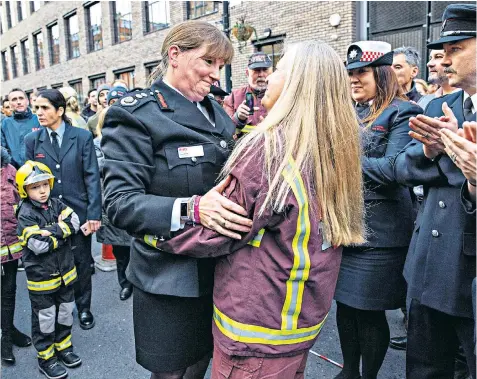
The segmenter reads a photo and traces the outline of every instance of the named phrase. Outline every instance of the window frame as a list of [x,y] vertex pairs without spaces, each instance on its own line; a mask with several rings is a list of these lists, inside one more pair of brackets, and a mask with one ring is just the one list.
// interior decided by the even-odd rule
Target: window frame
[[250,41],[255,48],[257,52],[262,50],[264,46],[272,46],[272,50],[273,52],[271,57],[269,53],[270,58],[272,61],[272,68],[274,72],[276,68],[276,63],[274,57],[280,57],[281,54],[275,54],[274,48],[273,47],[274,45],[283,44],[285,43],[286,35],[287,34],[279,34],[281,35],[273,36],[265,39],[255,40]]
[[17,0],[16,2],[17,4],[17,18],[18,22],[19,22],[23,21],[24,17],[23,15],[22,2]]
[[30,5],[30,13],[32,13],[36,12],[40,9],[41,5],[38,0],[38,7],[39,8],[35,9],[35,3],[37,2],[33,1],[29,1]]
[[124,68],[113,70],[113,72],[115,79],[125,79],[121,78],[122,73],[123,74],[128,74],[132,73],[131,77],[132,79],[132,83],[129,83],[129,80],[126,80],[128,83],[128,88],[130,89],[135,88],[135,79],[136,75],[135,71],[136,67],[134,66],[129,66]]
[[11,29],[13,27],[12,20],[11,9],[10,5],[10,1],[4,1],[3,4],[5,4],[5,8],[7,25],[7,29]]
[[[13,80],[19,76],[18,73],[18,46],[16,43],[10,46],[10,52],[11,66],[12,70],[11,71]],[[15,51],[16,48],[16,53]]]
[[75,59],[80,57],[81,55],[80,49],[79,46],[79,42],[78,45],[78,54],[77,56],[73,56],[73,49],[71,37],[71,31],[70,22],[71,18],[75,17],[77,18],[78,32],[74,34],[78,34],[78,43],[79,41],[79,18],[76,9],[63,16],[65,27],[65,37],[67,56],[67,60]]
[[111,1],[110,4],[110,8],[112,17],[113,37],[113,43],[115,44],[119,44],[125,42],[131,41],[133,36],[132,25],[133,22],[132,17],[132,1],[129,0],[130,9],[130,13],[121,16],[127,16],[129,15],[131,20],[129,21],[131,22],[130,29],[130,37],[127,39],[121,41],[119,37],[120,37],[119,29],[118,24],[117,10],[116,5],[116,1]]
[[87,34],[87,41],[88,53],[99,51],[104,49],[103,32],[103,28],[102,21],[100,25],[101,27],[101,47],[97,49],[94,49],[94,36],[92,31],[91,20],[91,8],[99,4],[99,8],[101,12],[100,20],[103,17],[101,5],[101,1],[92,1],[84,5],[85,11],[85,18]]
[[[75,89],[76,92],[78,96],[78,102],[82,108],[85,98],[83,92],[83,82],[82,78],[77,78],[79,79],[70,80],[67,82],[69,86],[70,86]],[[80,89],[79,91],[77,85],[78,85],[79,84]]]
[[21,39],[20,42],[20,49],[22,58],[23,74],[24,75],[28,75],[31,71],[29,58],[30,58],[29,54],[30,50],[28,45],[29,41],[28,37]]
[[8,60],[7,51],[6,49],[2,51],[1,50],[2,67],[2,71],[3,81],[6,81],[10,80],[10,77],[8,65]]
[[[49,54],[49,60],[50,66],[53,66],[61,63],[60,44],[60,31],[59,27],[58,20],[55,20],[47,25],[48,48]],[[58,29],[58,47],[57,62],[54,61],[55,54],[54,53],[53,27],[54,28],[56,26]]]
[[[150,5],[150,1],[143,1],[144,19],[145,24],[144,27],[144,34],[154,33],[155,32],[169,28],[171,26],[170,9],[170,4],[169,0],[156,0],[151,3]],[[159,2],[163,2],[166,6],[166,13],[167,11],[166,17],[167,25],[166,23],[163,27],[152,30],[150,26],[152,23],[150,19],[150,14],[151,14],[150,10],[152,5]]]
[[39,71],[45,68],[44,58],[44,49],[43,51],[44,46],[42,46],[41,52],[41,56],[43,61],[43,67],[41,67],[41,63],[39,53],[38,55],[39,50],[38,45],[38,37],[41,33],[42,39],[43,45],[44,45],[43,31],[40,28],[40,30],[34,33],[32,33],[33,38],[34,54],[35,67],[35,71]]
[[[191,4],[194,3],[198,3],[199,1],[187,1],[187,19],[189,20],[193,20],[198,19],[202,17],[208,16],[219,12],[219,6],[221,2],[219,1],[213,1],[214,5],[213,4],[214,8],[213,11],[199,15],[197,17],[196,13],[197,9],[198,8],[196,4],[194,4],[194,8],[192,10]],[[212,1],[200,1],[203,4],[199,7],[201,8],[205,8],[205,3],[209,3]],[[194,11],[194,15],[192,15],[192,11]]]
[[[96,74],[88,76],[90,87],[91,88],[97,88],[103,83],[106,83],[106,72],[104,72],[102,73]],[[103,79],[102,83],[101,84],[97,85],[94,84],[95,81],[99,79]]]

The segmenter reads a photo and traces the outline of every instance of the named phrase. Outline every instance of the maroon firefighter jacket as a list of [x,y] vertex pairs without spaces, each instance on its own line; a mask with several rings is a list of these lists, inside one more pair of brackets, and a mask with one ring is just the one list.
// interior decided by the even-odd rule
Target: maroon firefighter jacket
[[331,305],[341,261],[341,247],[335,248],[324,242],[320,230],[320,221],[310,205],[313,201],[307,192],[307,180],[298,173],[292,158],[282,174],[292,188],[286,199],[285,212],[279,214],[268,210],[259,218],[258,212],[265,199],[268,189],[267,181],[263,173],[263,148],[247,152],[231,173],[232,181],[224,193],[228,198],[244,207],[253,221],[252,230],[240,240],[234,240],[199,225],[189,226],[169,240],[162,242],[154,236],[145,236],[146,243],[170,253],[181,254],[197,257],[218,257],[215,273],[214,294],[213,330],[215,342],[228,355],[253,356],[267,356],[290,355],[309,349],[317,338]]

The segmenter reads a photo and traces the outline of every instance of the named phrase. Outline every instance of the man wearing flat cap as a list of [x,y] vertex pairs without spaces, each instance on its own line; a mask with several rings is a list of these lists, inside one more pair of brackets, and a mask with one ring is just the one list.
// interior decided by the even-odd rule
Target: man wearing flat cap
[[471,287],[476,274],[476,229],[475,206],[469,208],[462,199],[466,197],[467,185],[465,177],[455,163],[455,155],[446,155],[439,131],[446,128],[456,132],[464,121],[475,121],[477,104],[476,85],[476,4],[451,4],[445,10],[439,39],[428,44],[429,49],[444,49],[444,56],[441,63],[452,87],[463,89],[433,100],[426,107],[425,114],[410,118],[411,135],[414,139],[394,160],[394,175],[397,181],[408,186],[424,185],[424,198],[417,217],[404,270],[404,275],[408,284],[409,313],[406,370],[408,379],[454,378],[454,360],[460,344],[463,348],[470,374],[476,379],[473,305]]
[[[224,108],[236,125],[239,130],[245,131],[250,129],[250,126],[255,126],[260,122],[261,118],[266,116],[266,109],[261,105],[261,101],[267,88],[267,83],[266,79],[272,72],[272,62],[268,55],[262,52],[256,52],[249,59],[248,66],[245,73],[248,81],[248,85],[233,90],[230,96],[226,97],[224,103]],[[246,93],[252,93],[254,108],[252,113],[250,108],[245,103]]]

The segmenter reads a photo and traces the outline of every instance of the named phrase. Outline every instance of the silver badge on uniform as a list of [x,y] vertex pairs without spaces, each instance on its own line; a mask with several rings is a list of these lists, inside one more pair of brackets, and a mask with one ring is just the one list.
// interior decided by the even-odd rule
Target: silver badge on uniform
[[131,96],[128,96],[123,98],[120,101],[121,105],[126,106],[132,106],[136,104],[139,101]]

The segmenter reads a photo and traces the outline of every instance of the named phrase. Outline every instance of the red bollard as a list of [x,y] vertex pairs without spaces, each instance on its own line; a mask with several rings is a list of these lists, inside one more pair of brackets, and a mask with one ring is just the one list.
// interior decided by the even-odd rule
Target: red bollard
[[115,261],[115,257],[113,253],[112,246],[113,245],[107,244],[102,244],[102,259],[106,261]]

